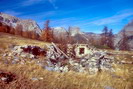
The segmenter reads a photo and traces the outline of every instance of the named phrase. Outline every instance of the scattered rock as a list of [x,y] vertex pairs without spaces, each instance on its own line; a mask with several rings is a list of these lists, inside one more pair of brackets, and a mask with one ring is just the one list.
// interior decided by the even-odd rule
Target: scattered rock
[[6,81],[8,79],[4,77],[1,77],[2,82],[3,81]]
[[127,61],[122,61],[118,64],[133,64],[133,62]]
[[105,86],[104,89],[116,89],[110,86]]
[[32,80],[36,81],[40,79],[36,78],[32,78],[31,80]]
[[38,78],[35,77],[33,78],[30,79],[34,81],[43,80],[43,77]]
[[9,55],[5,53],[4,55],[3,53],[3,57],[5,57]]
[[7,84],[15,80],[16,80],[16,76],[13,74],[9,72],[10,73],[8,73],[1,71],[0,72],[0,82],[6,83]]
[[[26,45],[21,46],[17,45],[18,46],[14,45],[11,45],[8,50],[4,50],[6,51],[2,54],[2,61],[6,64],[25,64],[28,59],[29,61],[34,60],[35,61],[39,59],[40,56],[41,60],[44,56],[45,58],[46,51],[43,49],[37,46],[32,46],[28,45],[30,46]],[[44,67],[44,63],[42,62],[36,62],[36,64],[42,67]]]
[[[47,66],[45,67],[46,69],[51,71],[66,72],[71,70],[77,72],[89,72],[91,74],[96,74],[97,72],[102,70],[103,71],[112,71],[110,72],[114,71],[113,67],[114,59],[112,56],[108,55],[108,53],[107,52],[94,50],[90,53],[92,54],[89,54],[82,58],[77,59],[75,58],[71,58],[63,59],[67,56],[61,52],[57,47],[53,45],[54,46],[50,46],[50,50],[47,53],[47,58],[48,58],[47,62]],[[65,60],[67,62],[64,64]],[[64,65],[62,65],[63,63]]]

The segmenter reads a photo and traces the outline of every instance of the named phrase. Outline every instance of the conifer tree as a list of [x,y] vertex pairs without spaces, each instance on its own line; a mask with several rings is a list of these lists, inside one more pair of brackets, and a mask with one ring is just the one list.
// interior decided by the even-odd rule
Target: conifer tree
[[51,21],[47,20],[45,24],[45,27],[42,33],[41,39],[47,42],[49,42],[53,41],[53,32],[49,26],[49,22]]
[[107,46],[108,42],[108,27],[106,25],[102,31],[103,32],[102,35],[101,41],[101,45]]
[[114,36],[111,28],[108,34],[108,47],[112,48],[113,50],[114,48],[114,38],[113,40]]

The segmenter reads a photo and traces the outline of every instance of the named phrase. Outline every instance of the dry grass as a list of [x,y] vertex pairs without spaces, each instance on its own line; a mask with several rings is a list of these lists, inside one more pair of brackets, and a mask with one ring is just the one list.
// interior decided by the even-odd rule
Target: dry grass
[[[71,71],[67,73],[61,73],[48,71],[37,65],[33,62],[31,62],[31,63],[27,61],[28,62],[24,65],[20,64],[15,64],[9,65],[1,63],[0,64],[0,70],[9,71],[17,75],[18,76],[16,81],[14,81],[7,85],[0,85],[0,89],[106,89],[106,87],[111,87],[114,89],[133,89],[133,65],[115,65],[116,73],[102,72],[96,75],[90,75],[87,73],[78,73]],[[7,49],[10,44],[23,45],[27,44],[36,45],[43,47],[47,43],[34,40],[24,38],[17,36],[13,36],[8,34],[2,33],[0,33],[0,48],[5,49]],[[31,80],[31,78],[44,78],[41,80]],[[116,56],[121,60],[122,60],[127,56],[120,57],[122,56]],[[126,52],[124,53],[126,53],[131,56],[132,56],[132,53]],[[117,52],[112,50],[108,50],[111,52]],[[119,51],[118,54],[124,52]],[[0,59],[1,60],[2,60],[2,56]],[[127,58],[128,60],[131,58]],[[112,88],[107,88],[110,89]],[[1,51],[2,53],[2,50]]]
[[[30,80],[32,85],[34,86],[30,86],[30,89],[104,89],[104,87],[109,86],[114,88],[115,89],[132,89],[133,85],[132,83],[133,81],[132,77],[133,77],[128,68],[122,68],[128,66],[117,66],[117,68],[115,74],[113,75],[107,72],[103,72],[96,75],[89,75],[86,73],[78,73],[70,71],[71,72],[65,73],[52,72],[45,70],[39,66],[33,63],[28,63],[25,65],[17,65],[19,64],[9,65],[1,64],[1,68],[2,70],[11,71],[16,74],[20,76],[24,76],[27,80]],[[32,81],[31,82],[31,78],[39,78],[41,77],[44,79],[42,80]],[[130,68],[130,70],[132,66],[133,67],[131,64]],[[12,86],[16,86],[14,85],[9,85]],[[11,88],[14,89],[16,88]]]
[[15,45],[28,45],[26,44],[30,45],[34,45],[42,47],[45,47],[47,43],[48,45],[49,43],[41,41],[31,39],[20,37],[22,36],[16,36],[9,34],[5,33],[1,33],[0,31],[0,47],[7,48],[10,44]]

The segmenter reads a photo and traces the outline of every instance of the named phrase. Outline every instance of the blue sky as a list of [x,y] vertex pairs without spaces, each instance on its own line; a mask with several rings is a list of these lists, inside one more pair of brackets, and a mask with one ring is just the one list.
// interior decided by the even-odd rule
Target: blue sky
[[12,15],[16,16],[23,19],[32,19],[36,21],[42,29],[44,25],[44,23],[46,20],[50,20],[51,21],[50,24],[51,27],[65,27],[66,29],[70,26],[76,26],[80,27],[82,31],[87,32],[91,32],[100,33],[104,26],[108,26],[109,29],[113,29],[114,33],[116,33],[120,31],[123,27],[126,24],[132,20],[133,20],[133,0],[0,0],[0,12],[3,12]]

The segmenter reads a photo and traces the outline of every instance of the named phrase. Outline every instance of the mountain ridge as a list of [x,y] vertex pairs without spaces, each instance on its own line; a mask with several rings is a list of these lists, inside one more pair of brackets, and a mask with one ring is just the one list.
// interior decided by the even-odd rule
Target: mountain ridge
[[0,22],[6,25],[13,27],[15,29],[16,29],[18,25],[20,29],[21,28],[22,31],[33,31],[40,35],[41,34],[41,30],[38,24],[33,20],[29,19],[25,20],[18,18],[14,16],[13,16],[0,12]]
[[[71,27],[73,26],[69,27],[69,29],[67,30],[63,27],[54,27],[50,28],[53,30],[54,37],[59,39],[62,38],[60,39],[64,38],[62,39],[68,38],[68,36],[72,36],[70,37],[74,38],[75,42],[82,42],[89,41],[93,39],[100,40],[101,36],[101,34],[97,34],[92,32],[82,32],[79,27]],[[41,35],[42,31],[37,23],[33,20],[29,19],[25,20],[18,18],[14,16],[13,16],[0,12],[0,22],[4,24],[12,27],[13,28],[17,28],[17,27],[21,28],[22,31],[33,31],[38,34]],[[128,24],[127,23],[119,33],[114,35],[114,46],[119,49],[119,47],[117,47],[121,44],[119,44],[122,38],[122,34],[123,30],[125,30],[127,37],[131,39],[128,39],[128,42],[130,49],[133,49],[133,44],[132,46],[133,42],[133,20],[131,20]]]

